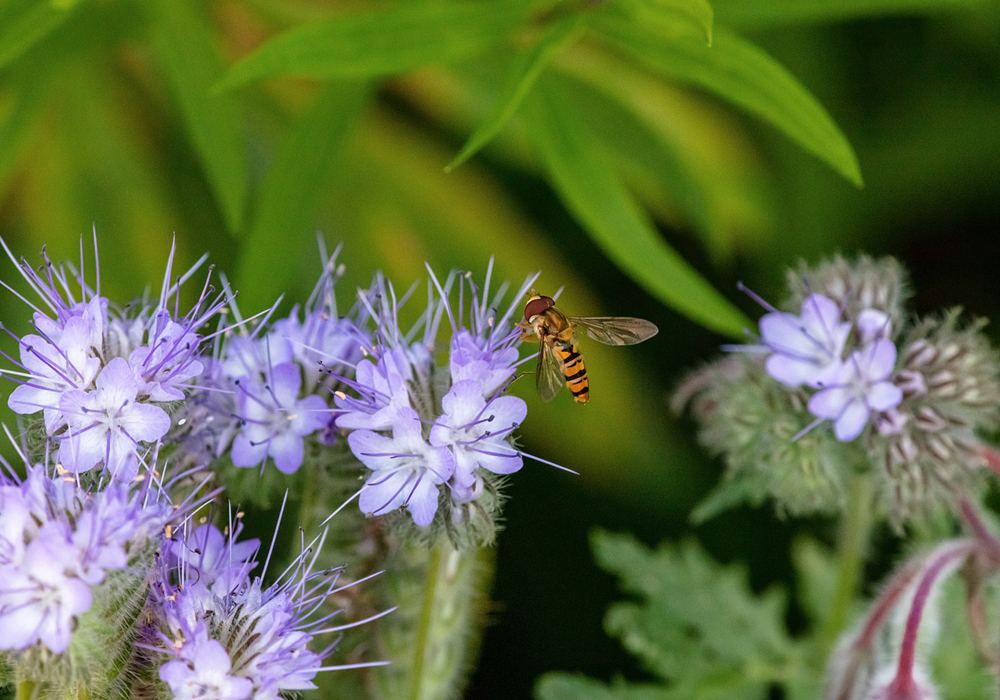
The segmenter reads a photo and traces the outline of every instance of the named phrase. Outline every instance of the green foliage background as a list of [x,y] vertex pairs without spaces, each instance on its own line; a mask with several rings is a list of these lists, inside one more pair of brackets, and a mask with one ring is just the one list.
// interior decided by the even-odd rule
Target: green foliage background
[[[258,311],[282,293],[300,299],[317,272],[315,233],[344,243],[344,299],[378,267],[403,286],[423,275],[423,263],[482,272],[493,255],[501,276],[517,280],[540,268],[542,292],[565,286],[565,308],[576,315],[638,315],[654,320],[662,333],[637,349],[585,345],[595,395],[587,408],[534,400],[528,381],[514,389],[531,404],[523,435],[527,450],[581,471],[579,479],[532,463],[514,481],[498,555],[497,606],[469,698],[527,697],[538,674],[553,669],[642,678],[642,671],[602,633],[601,621],[615,584],[592,564],[586,534],[593,525],[632,531],[649,543],[690,531],[686,515],[716,480],[719,468],[695,447],[690,426],[669,414],[667,396],[683,372],[740,332],[757,310],[734,291],[739,278],[766,296],[781,287],[784,266],[840,250],[895,254],[914,271],[920,310],[958,303],[982,314],[997,313],[995,274],[1000,183],[1000,12],[996,3],[973,0],[417,0],[378,2],[293,0],[0,0],[0,234],[16,252],[32,257],[45,244],[53,258],[76,257],[80,237],[99,232],[103,293],[124,301],[160,276],[172,235],[185,264],[207,251],[239,288],[244,311]],[[770,514],[738,511],[693,530],[718,558],[748,562],[753,588],[791,579],[790,537],[803,528],[826,538],[826,523],[777,523]],[[4,323],[24,326],[25,308],[9,294],[0,301]]]

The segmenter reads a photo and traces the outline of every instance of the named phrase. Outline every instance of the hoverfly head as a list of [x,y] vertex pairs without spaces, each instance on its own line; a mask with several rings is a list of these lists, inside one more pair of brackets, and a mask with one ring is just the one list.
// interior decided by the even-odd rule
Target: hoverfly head
[[524,321],[530,323],[532,318],[540,314],[550,308],[554,306],[554,300],[550,297],[533,294],[525,306]]

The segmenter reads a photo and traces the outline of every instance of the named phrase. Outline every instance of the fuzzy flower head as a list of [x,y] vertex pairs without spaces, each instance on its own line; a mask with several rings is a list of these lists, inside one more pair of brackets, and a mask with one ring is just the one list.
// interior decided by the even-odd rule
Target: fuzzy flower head
[[152,613],[160,622],[160,640],[164,659],[158,675],[177,697],[210,697],[200,693],[214,693],[211,697],[241,698],[248,697],[275,700],[291,692],[315,688],[313,680],[319,672],[335,668],[323,663],[335,650],[336,643],[317,648],[318,638],[364,623],[330,624],[330,619],[344,612],[327,610],[323,602],[353,584],[338,584],[341,569],[314,571],[315,553],[322,548],[322,536],[307,545],[275,583],[266,588],[262,583],[268,565],[266,560],[259,576],[250,577],[258,542],[237,542],[240,527],[231,527],[228,537],[212,525],[202,525],[188,534],[179,533],[153,582]]
[[15,367],[2,373],[18,385],[10,394],[7,405],[19,415],[42,415],[47,440],[57,448],[62,467],[75,474],[102,468],[116,478],[127,481],[135,477],[150,448],[165,436],[171,427],[167,406],[188,396],[204,367],[199,354],[203,340],[198,329],[222,307],[222,295],[214,297],[207,283],[190,311],[181,317],[176,311],[181,285],[193,275],[204,258],[178,279],[173,281],[174,248],[170,253],[158,300],[143,299],[120,309],[100,294],[99,265],[95,265],[95,285],[87,284],[82,251],[79,267],[54,265],[46,256],[41,271],[34,270],[24,260],[18,261],[3,243],[8,255],[39,300],[33,303],[6,284],[2,285],[32,308],[34,332],[16,338],[20,358],[6,357]]
[[881,511],[895,527],[940,507],[952,507],[957,497],[977,488],[985,469],[983,436],[1000,425],[1000,366],[996,352],[982,333],[983,322],[962,325],[957,311],[917,319],[903,308],[907,287],[900,265],[894,260],[862,257],[852,262],[839,258],[790,274],[789,300],[779,309],[757,298],[767,309],[760,323],[760,343],[728,347],[733,353],[692,376],[678,392],[678,406],[690,401],[705,444],[727,460],[731,476],[716,503],[757,502],[772,495],[782,509],[794,513],[835,512],[846,501],[847,476],[861,469],[873,480]]
[[[52,475],[41,465],[30,466],[25,480],[0,479],[0,627],[6,631],[0,638],[0,648],[21,651],[40,646],[58,655],[67,649],[74,629],[96,600],[105,602],[102,584],[111,574],[128,569],[147,556],[176,512],[161,496],[160,487],[147,482],[137,487],[113,481],[102,491],[86,491],[67,473]],[[101,610],[102,626],[115,617]],[[144,585],[144,575],[136,585]],[[113,587],[120,590],[120,579]]]
[[[431,271],[426,304],[414,325],[404,331],[400,323],[401,309],[417,288],[413,286],[400,300],[391,284],[377,277],[372,289],[361,297],[375,326],[373,345],[365,349],[367,357],[359,363],[353,380],[344,380],[350,390],[337,393],[337,428],[349,431],[348,442],[353,453],[371,472],[358,497],[362,512],[378,516],[405,507],[416,525],[423,527],[432,523],[442,504],[447,504],[445,524],[451,528],[478,517],[491,523],[495,515],[499,478],[522,468],[522,453],[513,444],[513,432],[525,418],[527,408],[521,399],[503,394],[519,366],[519,332],[512,322],[519,300],[535,279],[528,279],[501,315],[497,310],[508,287],[505,283],[491,296],[492,261],[482,288],[477,287],[467,273],[454,272],[441,283]],[[475,536],[489,538],[489,525],[485,534]]]
[[206,386],[208,390],[193,398],[184,420],[191,422],[188,443],[193,456],[217,457],[228,451],[235,467],[264,467],[271,461],[281,473],[295,473],[304,463],[306,442],[312,435],[327,440],[334,420],[329,407],[339,383],[335,377],[354,368],[368,339],[351,318],[339,317],[333,288],[343,271],[336,263],[337,251],[328,257],[324,252],[323,272],[306,305],[293,307],[289,315],[269,325],[265,321],[251,323],[242,317],[233,302],[232,309],[241,330],[228,336],[216,356],[208,364]]

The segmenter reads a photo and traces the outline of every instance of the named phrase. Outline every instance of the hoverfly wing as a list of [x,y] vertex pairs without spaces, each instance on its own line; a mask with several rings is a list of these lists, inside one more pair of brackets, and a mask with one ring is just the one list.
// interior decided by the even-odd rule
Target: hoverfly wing
[[586,330],[589,337],[604,344],[616,346],[637,344],[658,334],[658,327],[651,322],[644,319],[629,317],[569,317],[570,323]]
[[536,368],[536,389],[541,399],[545,402],[549,402],[554,398],[565,383],[558,358],[547,343],[543,341],[540,346],[540,352]]

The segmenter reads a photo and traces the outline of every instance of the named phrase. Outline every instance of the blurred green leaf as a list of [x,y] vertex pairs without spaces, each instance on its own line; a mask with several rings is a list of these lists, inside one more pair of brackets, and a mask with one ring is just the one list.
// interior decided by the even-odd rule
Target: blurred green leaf
[[557,193],[598,245],[626,272],[661,300],[710,329],[740,338],[744,329],[750,325],[749,320],[687,263],[664,241],[647,216],[638,206],[604,156],[593,144],[594,139],[557,86],[543,80],[526,104],[526,112],[534,145]]
[[428,64],[443,64],[465,58],[503,41],[509,34],[528,20],[540,4],[538,0],[493,0],[489,2],[400,3],[377,11],[347,14],[296,28],[275,37],[233,67],[219,84],[219,88],[227,89],[272,76],[288,74],[330,78],[374,78],[406,72]]
[[622,683],[606,686],[560,674],[547,674],[537,688],[539,700],[562,700],[570,690],[578,690],[580,700],[597,700],[709,698],[740,700],[767,697],[770,686],[799,673],[800,648],[784,628],[785,598],[777,589],[755,596],[750,589],[744,569],[717,564],[694,542],[650,550],[630,536],[595,532],[591,541],[598,564],[606,571],[619,577],[622,589],[639,597],[637,602],[614,603],[605,619],[605,628],[667,684],[659,693],[650,685],[633,686]]
[[678,24],[672,32],[657,32],[613,13],[603,13],[594,16],[591,24],[602,36],[652,67],[677,79],[697,85],[714,92],[738,106],[772,124],[857,186],[862,186],[862,178],[856,156],[849,142],[816,98],[783,67],[758,47],[729,32],[716,30],[712,47],[707,47],[697,33]]
[[831,608],[830,601],[836,599],[839,563],[835,552],[815,539],[804,536],[795,539],[792,548],[792,558],[796,573],[797,591],[798,602],[813,623],[818,626],[822,625],[829,615]]
[[[253,312],[271,304],[290,284],[295,275],[300,272],[304,241],[312,242],[312,237],[301,235],[315,225],[320,204],[331,178],[341,164],[341,155],[354,126],[368,103],[371,93],[370,86],[350,83],[333,83],[317,96],[315,102],[294,126],[263,183],[252,225],[240,256],[236,279],[241,303]],[[300,245],[291,245],[289,241],[298,241]]]
[[48,0],[8,0],[0,4],[0,68],[4,67],[22,55],[66,21],[78,3],[72,2],[59,3]]
[[706,0],[617,0],[617,6],[629,14],[634,21],[653,27],[666,27],[669,31],[678,21],[692,23],[704,32],[708,46],[713,42],[714,9]]
[[614,95],[574,77],[554,74],[546,79],[555,82],[578,114],[603,144],[608,155],[616,159],[622,167],[637,166],[652,174],[660,186],[671,196],[682,211],[697,228],[708,233],[709,240],[715,242],[720,238],[718,217],[708,193],[699,179],[694,174],[677,147],[664,133],[655,129],[630,105],[622,102]]
[[629,685],[619,682],[609,685],[586,677],[552,673],[542,677],[536,686],[535,695],[540,700],[680,700],[677,695],[666,688],[647,685]]
[[460,165],[477,152],[499,132],[518,108],[554,55],[575,37],[582,24],[583,18],[579,15],[571,15],[554,22],[535,43],[529,51],[522,55],[517,62],[507,83],[491,112],[486,119],[467,140],[453,160],[444,168],[448,172]]
[[224,63],[201,3],[188,0],[150,0],[147,5],[152,15],[152,36],[157,59],[165,74],[175,97],[187,131],[212,186],[230,230],[235,232],[241,229],[246,203],[247,181],[246,147],[242,114],[239,103],[232,95],[210,94],[210,89],[223,73]]
[[769,0],[765,2],[758,0],[712,0],[717,16],[726,26],[753,28],[850,20],[894,14],[908,14],[943,11],[976,7],[985,5],[984,0]]

